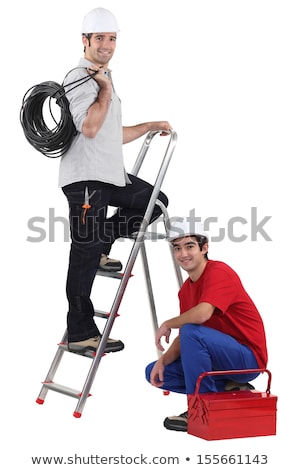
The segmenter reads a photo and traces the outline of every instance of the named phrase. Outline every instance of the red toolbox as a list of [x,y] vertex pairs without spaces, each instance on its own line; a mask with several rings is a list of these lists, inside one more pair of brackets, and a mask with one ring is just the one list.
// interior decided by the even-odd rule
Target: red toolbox
[[[248,370],[232,370],[205,372],[198,377],[194,394],[188,395],[188,433],[206,440],[214,440],[249,437],[272,435],[276,435],[276,413],[277,397],[270,393],[271,377],[270,371],[266,369],[252,369]],[[255,390],[243,391],[234,391],[203,393],[199,394],[200,384],[203,378],[208,375],[235,374],[258,372],[262,373],[265,372],[269,375],[267,389],[264,393]]]

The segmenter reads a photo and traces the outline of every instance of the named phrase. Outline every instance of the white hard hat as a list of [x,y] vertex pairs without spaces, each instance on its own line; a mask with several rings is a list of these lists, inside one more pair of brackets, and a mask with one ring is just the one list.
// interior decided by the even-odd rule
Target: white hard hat
[[171,242],[176,239],[181,238],[188,236],[200,236],[204,237],[209,238],[207,233],[205,232],[203,224],[199,221],[195,220],[191,217],[184,218],[180,217],[173,221],[171,221],[170,226],[168,230],[167,237],[167,241]]
[[86,15],[84,18],[81,31],[82,34],[96,33],[113,32],[118,32],[120,31],[115,17],[110,11],[104,8],[99,7],[92,10],[88,13]]

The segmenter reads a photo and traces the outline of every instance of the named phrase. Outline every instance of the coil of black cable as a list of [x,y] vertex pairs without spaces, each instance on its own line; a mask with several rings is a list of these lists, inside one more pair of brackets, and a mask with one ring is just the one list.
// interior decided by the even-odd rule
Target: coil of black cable
[[[75,135],[77,133],[70,113],[68,100],[67,100],[63,86],[53,81],[47,81],[31,87],[24,95],[20,112],[20,121],[26,138],[33,147],[44,155],[51,158],[61,157],[69,148]],[[49,115],[54,122],[54,126],[49,128],[45,118],[47,100],[49,105]],[[59,106],[60,118],[55,117],[52,107],[54,102]]]

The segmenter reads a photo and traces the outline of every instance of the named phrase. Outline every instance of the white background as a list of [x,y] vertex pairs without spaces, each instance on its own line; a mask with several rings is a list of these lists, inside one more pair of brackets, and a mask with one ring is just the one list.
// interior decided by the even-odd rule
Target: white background
[[[80,28],[84,14],[100,4],[94,2],[28,1],[8,4],[2,10],[1,132],[2,136],[1,234],[2,258],[2,344],[1,427],[2,431],[1,462],[6,469],[32,468],[30,456],[137,456],[179,456],[184,468],[198,468],[197,454],[267,454],[271,470],[281,467],[295,468],[299,465],[296,439],[299,422],[298,278],[299,246],[298,174],[296,163],[299,153],[299,43],[299,3],[295,1],[260,0],[170,1],[105,0],[101,5],[115,12],[121,31],[112,64],[115,87],[122,101],[124,126],[151,120],[168,120],[178,135],[178,142],[163,187],[170,200],[169,215],[185,216],[193,209],[203,219],[217,216],[218,223],[212,224],[212,235],[216,235],[220,227],[226,228],[231,217],[244,217],[248,224],[235,224],[235,236],[247,235],[245,242],[235,243],[228,238],[210,245],[209,257],[227,262],[236,270],[261,313],[265,323],[269,349],[269,368],[273,374],[272,393],[278,396],[278,430],[276,436],[210,442],[182,433],[169,432],[161,426],[165,416],[186,410],[185,397],[174,394],[165,396],[144,380],[144,366],[156,358],[150,313],[139,257],[111,335],[122,339],[127,347],[122,353],[103,357],[92,391],[80,419],[73,418],[76,400],[49,391],[43,407],[34,403],[65,328],[66,311],[65,284],[69,247],[61,220],[55,223],[54,242],[49,239],[49,209],[55,210],[55,217],[67,218],[66,200],[57,185],[59,160],[51,160],[34,150],[26,140],[19,122],[19,112],[23,96],[31,86],[50,79],[61,83],[66,73],[75,66],[82,55]],[[162,242],[149,245],[159,322],[178,313],[177,288],[167,246]],[[80,389],[90,364],[88,359],[66,354],[57,377],[58,382]],[[264,228],[273,241],[266,241],[259,233],[256,241],[251,239],[251,207],[257,207],[258,222],[266,216],[272,216]],[[93,294],[96,308],[109,309],[111,287],[97,278]],[[39,236],[26,226],[31,217],[42,217],[46,238],[43,242],[29,242],[26,238]],[[143,177],[153,182],[163,154],[164,149],[150,156]],[[126,166],[130,170],[142,143],[143,139],[124,147]],[[131,242],[116,243],[112,254],[126,262]],[[264,390],[265,380],[257,381],[257,388]],[[158,136],[159,145],[168,142]]]

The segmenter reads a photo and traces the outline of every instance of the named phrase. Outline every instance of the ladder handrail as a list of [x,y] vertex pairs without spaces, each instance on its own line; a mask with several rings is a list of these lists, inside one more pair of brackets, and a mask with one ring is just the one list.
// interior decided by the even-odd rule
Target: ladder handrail
[[[135,163],[131,172],[134,176],[137,176],[143,163],[152,141],[155,135],[165,131],[158,130],[156,131],[151,131],[147,134],[137,157]],[[175,131],[169,131],[170,136],[171,134],[171,139],[174,137],[176,141],[177,137],[177,136]]]

